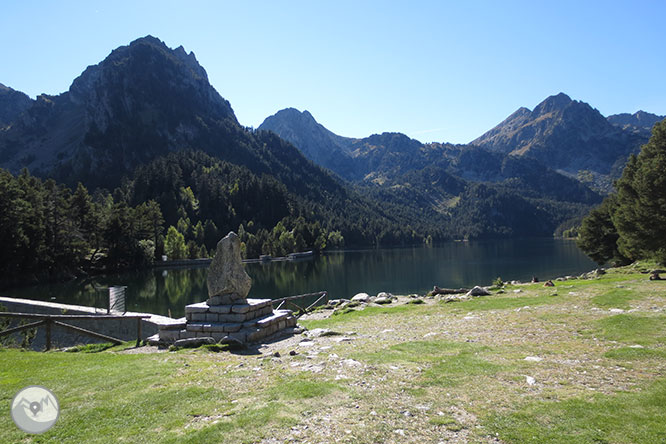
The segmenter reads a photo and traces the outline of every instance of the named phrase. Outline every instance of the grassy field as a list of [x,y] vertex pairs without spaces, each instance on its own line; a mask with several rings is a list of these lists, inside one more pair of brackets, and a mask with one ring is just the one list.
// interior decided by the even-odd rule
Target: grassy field
[[[42,353],[0,349],[0,443],[154,442],[159,443],[441,443],[666,443],[666,281],[652,281],[632,267],[613,270],[599,279],[556,282],[554,289],[536,284],[505,287],[504,293],[451,304],[427,298],[425,304],[375,306],[319,320],[300,321],[308,329],[325,328],[338,334],[306,339],[303,335],[245,352],[216,351],[215,347],[167,352],[121,346],[107,349],[85,348],[75,353],[56,352]],[[10,402],[19,388],[34,384],[49,387],[58,397],[62,409],[56,426],[43,435],[27,435],[14,426],[10,416]]]

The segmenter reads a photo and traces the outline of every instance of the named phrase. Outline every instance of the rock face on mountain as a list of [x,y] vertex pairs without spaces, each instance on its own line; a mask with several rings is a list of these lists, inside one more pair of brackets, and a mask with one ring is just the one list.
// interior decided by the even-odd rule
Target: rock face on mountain
[[68,92],[55,96],[41,95],[0,138],[0,166],[15,171],[26,166],[35,174],[50,175],[63,180],[74,176],[90,184],[99,185],[96,179],[101,179],[107,186],[116,183],[121,175],[130,171],[138,164],[171,150],[206,145],[206,140],[220,133],[228,133],[217,144],[222,145],[229,140],[228,132],[239,126],[228,102],[222,98],[208,82],[206,72],[197,62],[193,53],[187,54],[182,47],[172,51],[156,38],[148,36],[116,49],[100,64],[88,67],[72,84]]
[[624,113],[608,116],[607,120],[614,125],[633,132],[639,133],[644,136],[649,138],[653,126],[658,122],[665,120],[666,116],[661,116],[639,110],[639,111],[633,114]]
[[316,121],[310,113],[306,110],[302,112],[293,108],[287,108],[265,119],[258,129],[262,130],[271,131],[293,144],[310,160],[333,171],[340,171],[342,176],[348,175],[345,170],[349,165],[354,139],[339,136],[330,131]]
[[565,94],[561,93],[547,98],[531,111],[525,108],[520,108],[501,123],[471,143],[489,150],[502,153],[533,158],[555,169],[575,174],[582,170],[587,170],[604,175],[612,174],[618,164],[623,165],[630,153],[635,153],[646,140],[638,134],[626,131],[612,124],[595,109],[586,103],[573,100]]
[[7,127],[13,122],[25,111],[31,106],[33,101],[25,94],[8,87],[0,83],[0,129]]

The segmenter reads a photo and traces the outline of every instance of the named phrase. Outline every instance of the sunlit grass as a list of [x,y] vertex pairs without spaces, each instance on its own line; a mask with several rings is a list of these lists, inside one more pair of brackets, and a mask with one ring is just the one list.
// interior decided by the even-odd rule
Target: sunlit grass
[[620,443],[664,443],[666,438],[666,380],[662,379],[638,392],[632,393],[620,393],[613,395],[595,395],[585,398],[576,398],[563,401],[531,402],[521,405],[517,411],[506,414],[490,414],[487,418],[489,431],[498,433],[503,442],[521,444],[561,444]]

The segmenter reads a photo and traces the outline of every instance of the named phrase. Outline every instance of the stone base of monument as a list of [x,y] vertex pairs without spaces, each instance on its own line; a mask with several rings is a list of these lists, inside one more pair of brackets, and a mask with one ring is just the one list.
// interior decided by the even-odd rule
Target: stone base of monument
[[169,344],[181,339],[205,337],[211,337],[217,341],[232,341],[247,344],[258,342],[283,330],[296,327],[296,319],[290,310],[273,310],[271,299],[246,299],[240,300],[236,303],[224,304],[212,304],[218,301],[211,297],[208,301],[185,306],[186,316],[184,320],[160,326],[158,334],[153,337],[149,338],[149,342],[160,344]]

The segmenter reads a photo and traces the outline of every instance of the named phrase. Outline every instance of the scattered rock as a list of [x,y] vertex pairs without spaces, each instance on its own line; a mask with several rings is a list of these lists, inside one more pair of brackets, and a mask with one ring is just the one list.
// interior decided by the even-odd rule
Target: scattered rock
[[407,304],[417,305],[426,303],[425,302],[423,299],[419,298],[413,298],[409,300],[408,299]]
[[339,343],[345,342],[349,342],[353,340],[353,338],[346,337],[342,337],[340,338],[336,338],[335,341]]
[[446,303],[455,302],[459,302],[468,299],[468,297],[463,295],[449,295],[441,299],[442,300]]
[[352,297],[351,301],[356,301],[366,303],[368,303],[370,299],[370,296],[366,293],[359,293]]
[[388,297],[377,297],[374,301],[374,303],[382,305],[386,304],[390,304],[392,301],[392,299]]
[[492,294],[487,290],[484,288],[478,286],[474,286],[466,295],[467,296],[484,296]]
[[211,337],[202,337],[198,338],[192,338],[182,339],[175,341],[173,345],[176,347],[189,348],[194,348],[199,347],[203,345],[213,344],[217,343],[215,339]]
[[624,313],[624,310],[622,309],[617,308],[613,308],[609,310],[611,312],[609,313],[614,313],[619,314]]
[[644,346],[637,344],[629,346],[629,348],[639,349],[643,349],[644,347]]
[[650,273],[649,280],[664,280],[660,277],[660,273],[666,273],[666,271],[662,270],[654,270]]
[[521,289],[515,289],[514,288],[513,293],[520,293],[524,291]]
[[529,357],[525,357],[524,360],[530,362],[540,362],[544,359],[540,357],[528,356]]
[[525,376],[526,383],[529,385],[534,385],[536,382],[535,378],[534,378],[530,376]]
[[273,352],[273,357],[280,358],[281,356],[281,355],[277,350],[274,354]]
[[320,328],[315,328],[315,329],[307,331],[305,334],[306,337],[313,338],[339,335],[342,334],[328,329]]
[[353,359],[346,359],[339,362],[344,366],[353,367],[358,367],[362,366],[362,363]]
[[245,348],[245,344],[241,341],[239,339],[232,337],[226,336],[218,342],[221,344],[226,344],[227,346],[228,344],[231,349],[240,349]]
[[290,356],[294,356],[298,355],[298,352],[294,350],[291,350],[289,353]]

